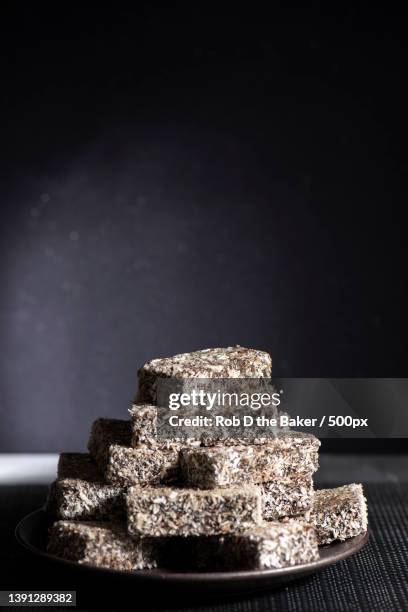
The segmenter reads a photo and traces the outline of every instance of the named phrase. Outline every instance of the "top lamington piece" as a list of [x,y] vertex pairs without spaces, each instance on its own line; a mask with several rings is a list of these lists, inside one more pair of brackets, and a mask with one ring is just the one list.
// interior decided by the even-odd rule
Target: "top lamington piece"
[[271,357],[267,352],[237,346],[224,348],[214,348],[176,355],[172,357],[155,359],[148,362],[138,371],[139,383],[139,388],[135,403],[156,403],[156,392],[157,378],[174,378],[181,379],[200,378],[204,379],[209,378],[267,378],[271,377],[272,362]]

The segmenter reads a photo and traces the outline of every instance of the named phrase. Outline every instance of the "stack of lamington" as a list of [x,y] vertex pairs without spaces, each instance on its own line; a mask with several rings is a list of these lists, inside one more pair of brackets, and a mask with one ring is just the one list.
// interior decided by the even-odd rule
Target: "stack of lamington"
[[160,378],[270,378],[272,361],[267,353],[239,347],[211,349],[148,362],[139,372],[139,391],[128,420],[101,418],[94,422],[88,444],[89,454],[61,453],[58,468],[58,478],[51,486],[47,504],[48,511],[58,520],[51,527],[48,548],[49,553],[77,562],[122,570],[136,570],[160,567],[171,569],[200,570],[281,568],[319,559],[318,546],[357,535],[367,529],[367,509],[361,485],[353,484],[331,490],[313,491],[313,475],[318,466],[319,440],[312,435],[286,431],[251,444],[233,438],[216,441],[208,439],[164,440],[157,436],[156,382]]

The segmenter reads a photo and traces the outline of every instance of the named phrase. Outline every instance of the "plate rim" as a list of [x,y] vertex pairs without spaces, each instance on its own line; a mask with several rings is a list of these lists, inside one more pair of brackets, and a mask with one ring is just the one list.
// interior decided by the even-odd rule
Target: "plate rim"
[[151,569],[127,571],[82,564],[53,555],[34,545],[23,536],[21,532],[27,522],[35,517],[47,517],[46,511],[42,508],[38,508],[21,518],[15,528],[15,536],[18,543],[27,550],[44,558],[72,568],[86,571],[91,570],[103,574],[115,575],[150,581],[163,581],[175,583],[183,583],[192,581],[201,583],[212,582],[239,581],[247,579],[258,580],[288,576],[304,575],[316,572],[347,558],[361,550],[368,542],[370,535],[370,529],[345,541],[331,544],[320,548],[323,552],[341,544],[349,543],[349,545],[342,548],[331,557],[320,557],[319,560],[284,568],[257,570],[240,570],[209,572],[184,572],[161,569]]

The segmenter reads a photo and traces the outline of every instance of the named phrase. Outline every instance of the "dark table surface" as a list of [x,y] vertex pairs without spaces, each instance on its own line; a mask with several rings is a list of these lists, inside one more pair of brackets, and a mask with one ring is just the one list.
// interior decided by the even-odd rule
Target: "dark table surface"
[[[406,461],[391,464],[390,459],[379,457],[360,461],[360,466],[369,466],[365,487],[369,506],[370,540],[366,547],[354,556],[312,576],[284,587],[234,600],[234,594],[227,600],[214,600],[208,593],[208,602],[181,591],[169,597],[165,594],[140,592],[136,585],[87,576],[48,564],[22,549],[15,540],[14,529],[20,518],[42,505],[48,487],[41,485],[5,485],[0,487],[0,590],[77,590],[77,609],[147,609],[151,608],[243,612],[266,610],[284,610],[308,612],[332,611],[408,611],[408,476],[405,471]],[[330,459],[323,461],[322,472],[326,477],[330,472]],[[331,472],[340,477],[338,462]],[[349,460],[344,459],[343,470],[347,469]],[[345,476],[344,482],[351,481]]]

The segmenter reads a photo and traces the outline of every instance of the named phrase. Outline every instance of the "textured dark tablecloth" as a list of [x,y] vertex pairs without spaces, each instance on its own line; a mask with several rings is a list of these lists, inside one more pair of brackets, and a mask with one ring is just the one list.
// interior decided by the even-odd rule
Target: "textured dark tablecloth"
[[[232,593],[230,601],[192,602],[182,591],[172,600],[165,600],[160,604],[163,609],[173,609],[239,612],[257,612],[263,610],[314,612],[327,611],[408,611],[408,483],[370,483],[366,488],[369,506],[370,541],[366,547],[350,559],[341,562],[319,573],[283,588],[234,600]],[[138,593],[137,586],[119,587],[108,580],[84,580],[68,573],[60,568],[43,566],[39,559],[22,549],[15,540],[14,529],[16,524],[25,514],[42,505],[46,490],[44,486],[2,486],[0,492],[0,590],[59,589],[77,590],[77,609],[151,609],[149,594]]]

